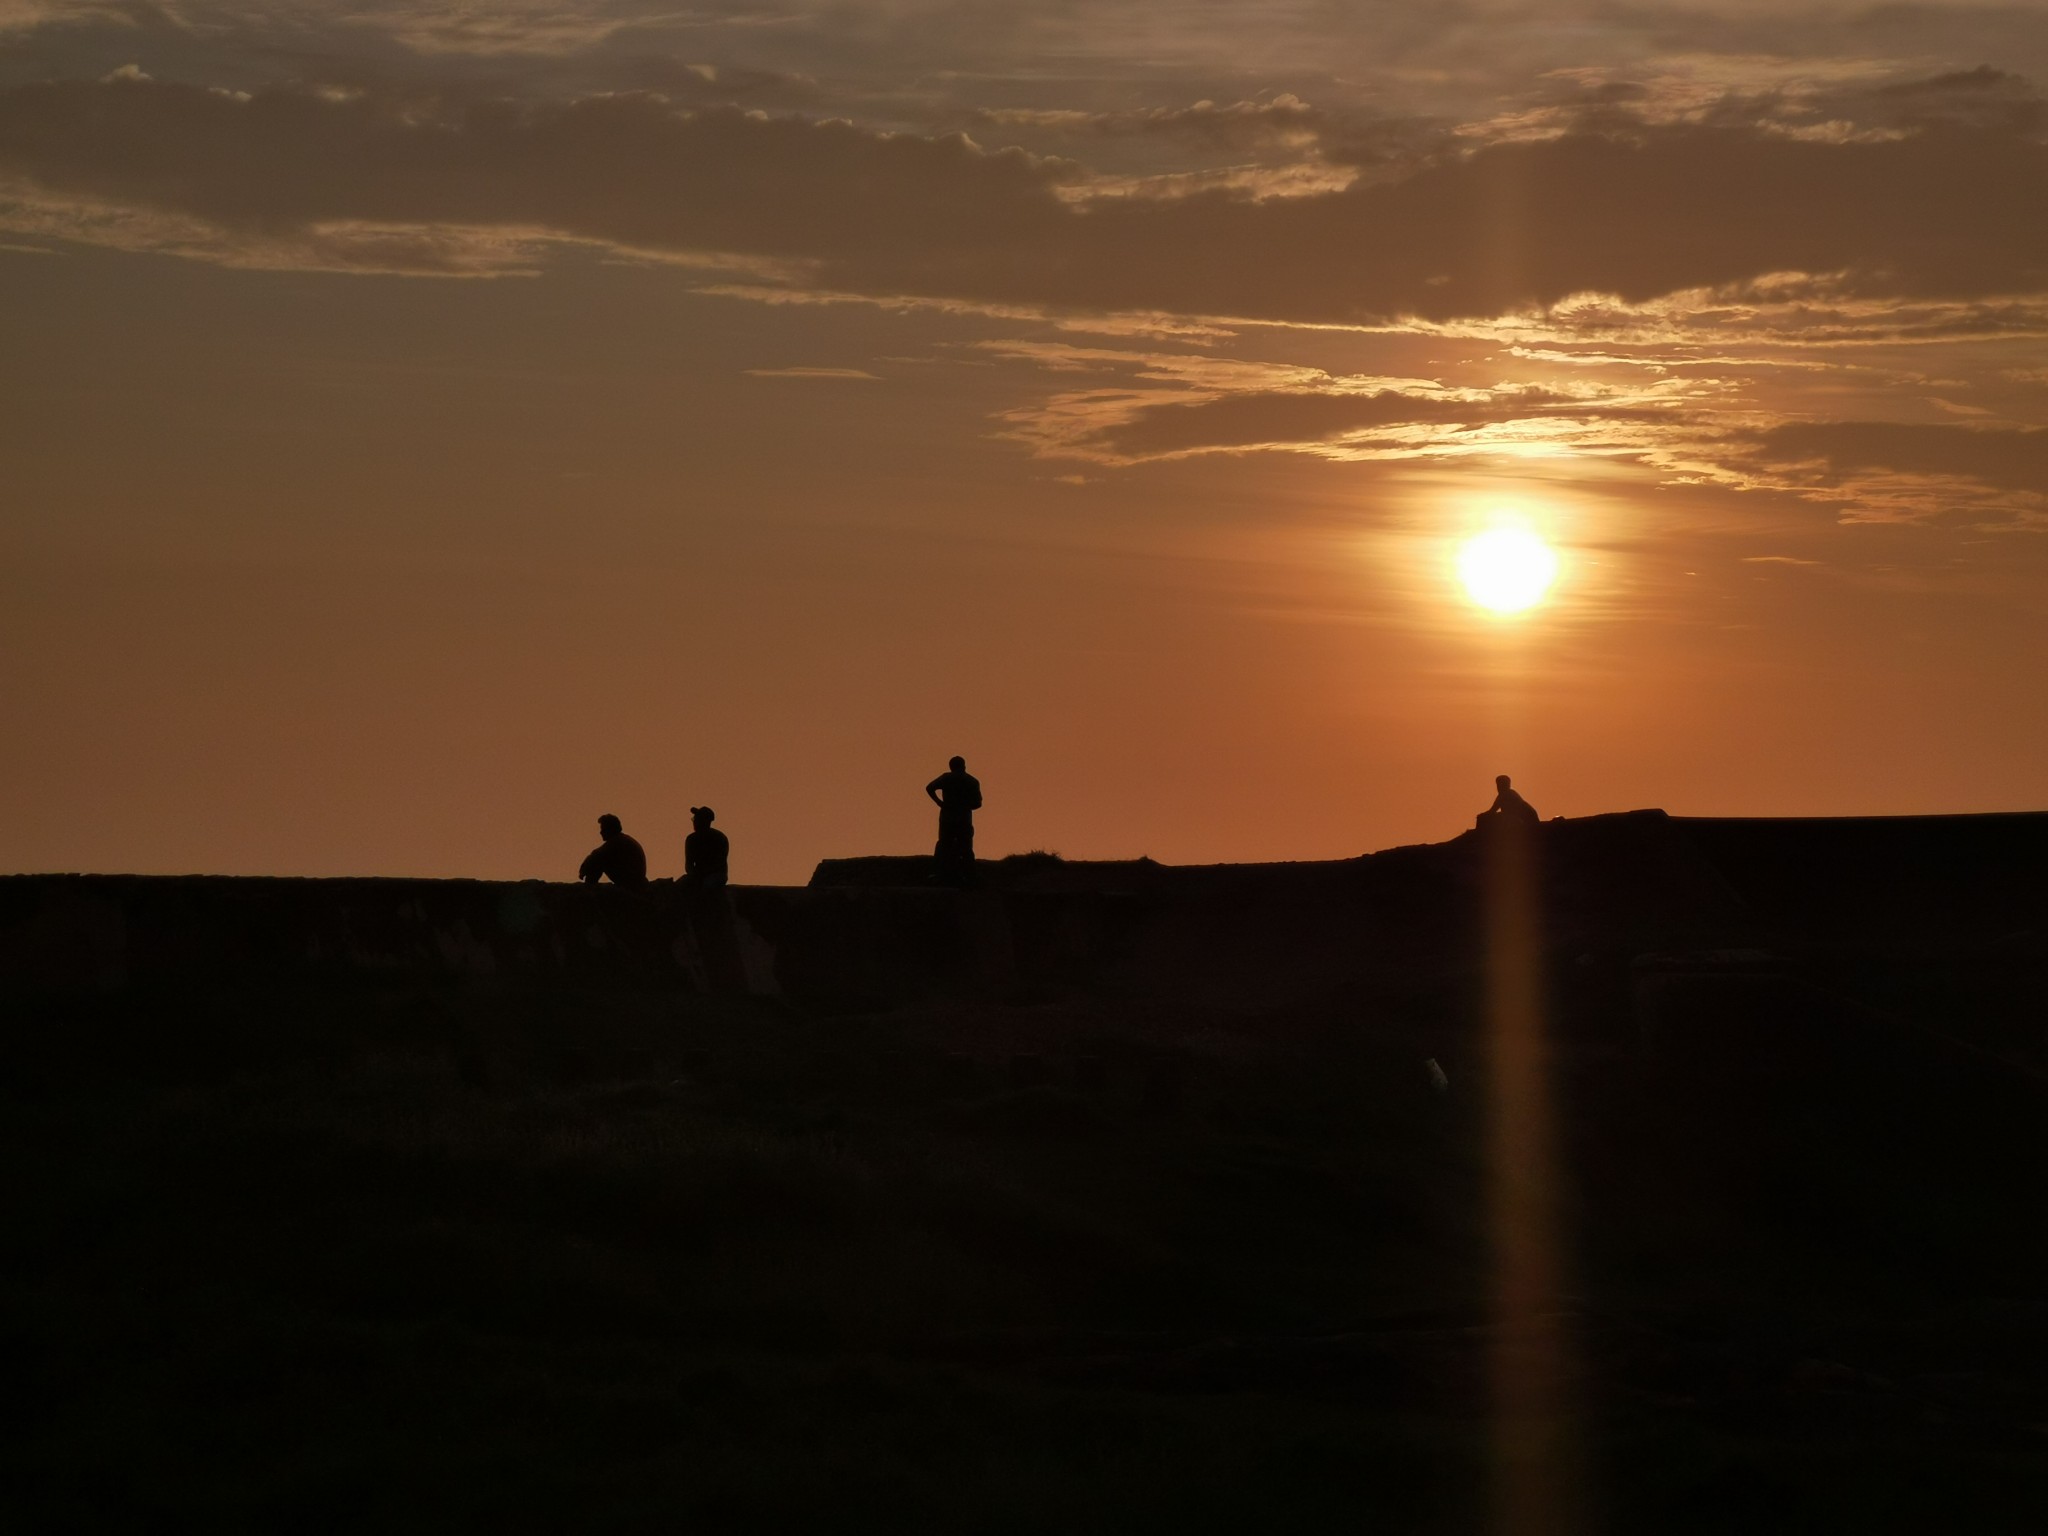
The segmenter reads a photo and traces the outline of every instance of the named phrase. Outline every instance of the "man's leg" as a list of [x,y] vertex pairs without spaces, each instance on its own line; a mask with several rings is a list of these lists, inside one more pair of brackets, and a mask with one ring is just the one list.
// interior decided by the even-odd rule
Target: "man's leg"
[[951,883],[965,879],[972,864],[972,823],[963,825],[960,821],[942,818],[936,861],[938,878]]

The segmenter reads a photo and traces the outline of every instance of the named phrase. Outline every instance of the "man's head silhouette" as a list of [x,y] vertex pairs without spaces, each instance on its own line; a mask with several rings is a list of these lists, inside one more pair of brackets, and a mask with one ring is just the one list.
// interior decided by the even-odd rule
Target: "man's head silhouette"
[[1496,776],[1496,783],[1497,789],[1505,790],[1511,787],[1511,780],[1509,775],[1502,774]]
[[956,772],[964,772],[966,766],[964,758],[960,756],[955,756],[949,759],[949,769]]
[[616,815],[606,814],[599,817],[599,823],[601,838],[608,841],[622,832],[622,825],[620,820]]
[[692,807],[691,814],[693,824],[700,830],[709,826],[715,819],[715,812],[710,807]]

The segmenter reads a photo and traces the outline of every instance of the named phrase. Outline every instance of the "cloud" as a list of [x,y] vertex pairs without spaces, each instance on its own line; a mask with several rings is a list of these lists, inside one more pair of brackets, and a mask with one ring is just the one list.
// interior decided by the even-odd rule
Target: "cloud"
[[116,29],[147,32],[161,50],[142,59],[153,74],[205,78],[210,66],[355,80],[351,66],[369,66],[416,83],[490,78],[507,91],[613,90],[651,85],[634,67],[648,59],[809,76],[830,82],[848,112],[883,95],[958,112],[985,108],[1134,114],[1290,90],[1339,115],[1351,108],[1465,121],[1530,95],[1530,82],[1555,76],[1542,101],[1557,101],[1567,75],[1648,85],[1653,100],[1680,85],[1698,93],[1800,89],[1858,72],[1881,76],[1898,60],[1957,74],[1987,60],[2018,73],[2048,74],[2048,39],[2034,3],[1862,3],[1858,0],[1371,0],[1265,0],[1256,7],[1184,0],[859,0],[856,4],[797,6],[770,0],[200,0],[0,0],[0,36],[31,39],[52,75],[94,75],[122,60],[103,55]]
[[680,6],[625,4],[566,5],[557,0],[417,0],[413,3],[382,7],[356,19],[374,26],[418,53],[479,55],[518,54],[556,55],[591,49],[624,32],[651,24],[671,26],[678,22],[707,25],[722,19]]
[[1425,379],[1333,375],[1316,368],[1210,355],[1126,352],[1051,342],[982,343],[982,350],[1060,373],[1111,376],[1002,413],[1005,434],[1044,456],[1122,465],[1214,453],[1285,451],[1347,461],[1465,457],[1614,456],[1674,467],[1682,457],[1673,450],[1712,435],[1700,412],[1722,387],[1713,381],[1658,379],[1627,387],[1603,384],[1454,386]]
[[746,255],[903,261],[928,239],[947,250],[999,238],[1041,200],[1049,208],[1054,169],[1018,151],[984,153],[966,140],[866,133],[846,123],[756,116],[729,109],[689,114],[645,95],[536,106],[471,102],[439,110],[405,99],[273,91],[243,101],[187,85],[126,79],[108,84],[65,82],[0,93],[0,168],[42,190],[202,221],[259,242],[336,225],[509,226],[665,253],[721,252]]
[[1718,446],[1716,478],[1746,489],[1780,491],[1836,509],[1842,520],[1852,522],[1945,522],[1998,530],[2048,529],[2048,430],[1862,420],[1790,422],[1728,434]]
[[[1847,522],[1950,522],[1985,528],[2048,528],[2048,428],[1870,420],[1786,420],[1786,413],[1807,399],[1837,392],[1859,371],[1874,399],[1889,399],[1901,382],[1890,370],[1839,368],[1760,391],[1755,372],[1684,374],[1674,365],[1634,371],[1634,382],[1598,382],[1559,373],[1550,382],[1460,386],[1430,380],[1339,376],[1300,366],[1207,355],[1129,352],[1051,342],[983,343],[989,352],[1061,373],[1098,377],[1001,414],[1005,434],[1044,457],[1120,466],[1213,453],[1290,452],[1342,462],[1445,460],[1561,463],[1631,465],[1667,486],[1714,486],[1822,505]],[[1596,353],[1585,361],[1603,370],[1634,361]],[[1447,374],[1468,371],[1476,359],[1444,359]],[[1791,557],[1757,556],[1758,563],[1791,563]]]
[[1895,81],[1864,93],[1865,113],[1895,126],[1919,131],[1956,128],[2017,133],[2037,133],[2048,121],[2048,106],[2028,80],[2018,75],[1986,65],[1924,79]]
[[1241,154],[1280,146],[1294,150],[1314,144],[1329,127],[1329,117],[1289,92],[1264,101],[1244,100],[1223,104],[1205,99],[1185,107],[1153,107],[1107,111],[1029,108],[981,108],[971,113],[969,120],[977,130],[1029,130],[1079,141],[1126,138],[1180,140],[1206,149]]
[[1789,469],[1804,467],[1838,479],[1879,471],[1942,479],[1965,479],[1990,487],[2048,497],[2048,428],[1989,428],[1973,426],[1862,421],[1784,423],[1765,432],[1757,439],[1761,458]]
[[37,83],[0,94],[0,171],[41,191],[200,221],[254,246],[341,225],[507,227],[667,254],[713,253],[807,264],[810,285],[849,293],[1319,323],[1502,316],[1594,291],[1632,302],[1780,273],[1825,274],[1832,293],[1882,298],[1976,298],[2048,289],[2048,145],[2014,134],[1943,126],[1885,142],[1821,143],[1744,128],[1661,126],[1486,146],[1370,185],[1264,200],[1227,191],[1074,203],[1064,191],[1084,174],[1070,160],[981,147],[965,136],[878,132],[851,124],[723,109],[688,111],[648,94],[520,104],[269,90],[243,101],[177,82]]
[[851,381],[877,381],[879,376],[866,370],[844,367],[793,366],[778,368],[750,368],[742,371],[753,377]]
[[1226,395],[1199,401],[1139,402],[1084,443],[1110,457],[1129,461],[1207,451],[1312,447],[1388,427],[1428,425],[1460,432],[1483,423],[1532,415],[1548,401],[1542,391],[1514,395],[1502,400],[1380,390],[1365,392],[1267,392]]
[[85,22],[119,25],[129,22],[134,7],[109,0],[99,4],[92,0],[0,0],[0,35],[15,32],[28,32],[40,27],[56,24],[74,25]]
[[[788,305],[851,302],[1003,318],[1156,340],[1157,353],[1039,341],[1000,343],[986,354],[1085,378],[1000,414],[1000,431],[1045,457],[1118,466],[1204,454],[1282,451],[1334,459],[1569,459],[1632,466],[1656,480],[1786,494],[1856,520],[1963,520],[1996,527],[2048,525],[2048,434],[2004,425],[1797,419],[1841,414],[1846,393],[1912,389],[1915,411],[2026,413],[2012,399],[2027,370],[1980,394],[1948,351],[1938,378],[1877,350],[2048,336],[2048,159],[2030,86],[2008,74],[1974,69],[1912,81],[1848,70],[1824,89],[1712,99],[1578,80],[1581,115],[1522,137],[1490,130],[1457,146],[1388,131],[1383,162],[1353,181],[1327,151],[1344,124],[1290,96],[1105,113],[990,108],[985,124],[1043,131],[1037,150],[1129,141],[1276,158],[1273,163],[1114,178],[1067,155],[986,146],[967,134],[894,130],[641,92],[552,100],[364,88],[221,92],[135,71],[0,90],[0,235],[156,250],[226,264],[477,277],[540,273],[572,246],[720,271],[710,290]],[[1356,327],[1416,348],[1385,377],[1219,355],[1256,334],[1245,326]],[[747,369],[758,377],[864,381],[864,368]],[[1306,166],[1343,173],[1336,185],[1261,186]],[[1840,361],[1809,383],[1758,383],[1817,367],[1816,346]],[[737,79],[731,70],[676,66],[706,90]],[[1408,378],[1439,339],[1454,359]],[[1477,369],[1505,352],[1518,376]]]
[[[2025,71],[2048,71],[2038,6],[1967,3],[1860,5],[1823,0],[1362,0],[1339,16],[1316,0],[1237,8],[1144,0],[874,0],[799,13],[758,0],[0,0],[0,242],[42,251],[76,240],[238,266],[468,278],[532,276],[589,256],[673,265],[699,291],[788,306],[852,303],[945,318],[975,337],[1014,327],[1038,339],[934,355],[1036,370],[1035,397],[1003,411],[998,429],[1067,469],[1275,450],[1336,460],[1548,457],[1557,466],[1792,497],[1850,518],[1962,519],[2013,527],[2044,516],[2038,440],[2011,424],[2037,419],[2048,304],[2048,111]],[[866,369],[747,369],[757,377],[861,381]],[[1328,369],[1226,355],[1252,348],[1313,358]]]
[[1146,175],[1093,175],[1072,180],[1060,190],[1066,201],[1078,204],[1095,200],[1166,199],[1191,197],[1202,194],[1221,194],[1259,201],[1280,197],[1300,197],[1340,191],[1353,183],[1357,173],[1349,167],[1317,159],[1274,165],[1248,165]]

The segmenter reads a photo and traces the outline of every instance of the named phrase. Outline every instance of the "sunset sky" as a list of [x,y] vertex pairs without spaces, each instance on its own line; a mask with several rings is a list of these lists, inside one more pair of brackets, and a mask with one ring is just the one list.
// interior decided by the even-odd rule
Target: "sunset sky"
[[[2048,4],[1791,0],[954,0],[164,0],[0,0],[0,869],[570,878],[609,811],[674,875],[693,803],[716,807],[741,881],[800,881],[821,856],[930,850],[935,818],[921,788],[958,751],[985,784],[980,849],[1187,861],[1335,857],[1456,834],[1507,771],[1546,817],[1657,805],[1682,814],[1865,814],[2048,806]],[[1456,576],[1460,541],[1501,524],[1535,531],[1560,558],[1550,599],[1514,617],[1475,608]]]

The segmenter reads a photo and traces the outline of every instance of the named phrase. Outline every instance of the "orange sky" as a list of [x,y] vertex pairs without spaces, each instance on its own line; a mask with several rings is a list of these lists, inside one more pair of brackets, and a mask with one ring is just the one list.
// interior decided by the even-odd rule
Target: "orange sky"
[[[927,781],[958,751],[985,783],[980,849],[1193,860],[1339,856],[1457,832],[1507,770],[1546,815],[1657,805],[1690,814],[1931,812],[2040,807],[2048,798],[2048,544],[2048,19],[1995,5],[1393,3],[1352,7],[867,3],[818,12],[619,3],[0,4],[0,869],[569,878],[610,810],[675,874],[690,804],[715,805],[741,880],[801,880],[819,856],[929,848]],[[1509,621],[1476,612],[1451,573],[1456,540],[1507,514],[1540,528],[1563,554],[1554,601]]]

